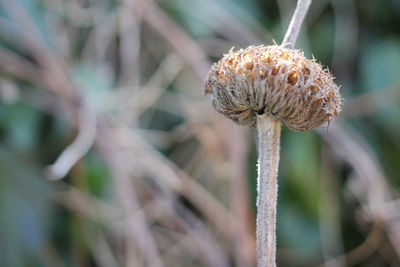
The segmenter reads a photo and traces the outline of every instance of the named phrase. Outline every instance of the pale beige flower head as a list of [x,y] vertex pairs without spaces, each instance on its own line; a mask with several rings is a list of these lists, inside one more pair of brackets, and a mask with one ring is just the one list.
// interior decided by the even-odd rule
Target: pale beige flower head
[[320,126],[324,123],[328,122],[340,112],[342,100],[337,86],[334,82],[331,74],[314,60],[306,59],[301,50],[289,49],[276,45],[270,46],[253,46],[234,52],[232,50],[216,63],[212,67],[206,78],[204,89],[206,93],[211,94],[214,107],[219,112],[240,124],[256,127],[256,116],[264,114],[284,123],[291,129],[297,131],[306,131]]

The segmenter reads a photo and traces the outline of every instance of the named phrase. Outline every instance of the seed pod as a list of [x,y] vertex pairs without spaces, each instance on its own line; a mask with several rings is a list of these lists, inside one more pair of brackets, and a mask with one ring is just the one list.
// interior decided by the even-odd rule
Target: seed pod
[[305,59],[303,52],[299,50],[285,48],[277,45],[271,46],[251,46],[236,52],[230,51],[219,61],[213,65],[207,76],[204,87],[205,92],[211,94],[214,107],[217,111],[240,124],[256,127],[256,115],[265,114],[284,123],[291,129],[295,131],[306,131],[320,126],[324,123],[329,121],[340,112],[342,100],[337,86],[334,82],[331,74],[314,60]]

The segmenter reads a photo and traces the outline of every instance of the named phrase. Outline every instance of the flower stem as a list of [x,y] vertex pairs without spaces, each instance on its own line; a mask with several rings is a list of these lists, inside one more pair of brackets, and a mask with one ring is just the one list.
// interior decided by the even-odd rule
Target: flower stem
[[287,48],[293,48],[299,34],[300,30],[301,27],[305,17],[311,4],[312,0],[298,0],[296,8],[288,28],[285,35],[282,45],[286,47]]
[[[276,267],[276,220],[277,206],[278,184],[278,167],[279,161],[280,139],[281,123],[265,115],[257,117],[257,124],[259,139],[258,182],[257,211],[257,223],[256,227],[257,245],[257,257],[258,267]],[[312,0],[298,0],[296,8],[281,46],[289,48],[293,48],[299,34],[301,26],[307,13]]]
[[276,213],[277,205],[278,183],[277,177],[278,173],[281,123],[265,115],[257,117],[257,124],[259,140],[258,182],[257,211],[257,259],[259,267],[275,267],[276,249]]

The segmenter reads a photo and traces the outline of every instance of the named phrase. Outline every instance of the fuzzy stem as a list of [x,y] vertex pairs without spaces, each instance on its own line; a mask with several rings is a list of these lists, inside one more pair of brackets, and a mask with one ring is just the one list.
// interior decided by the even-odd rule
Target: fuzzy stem
[[257,259],[259,267],[275,267],[276,249],[276,211],[277,205],[278,183],[277,178],[278,174],[281,122],[264,115],[257,118],[257,124],[259,139],[259,151],[258,172],[257,221],[256,230],[257,228]]
[[290,23],[287,31],[286,32],[282,45],[288,48],[293,48],[299,34],[301,26],[311,4],[312,0],[298,0],[296,8]]
[[[257,267],[276,267],[276,216],[277,206],[278,184],[278,169],[279,159],[280,139],[281,123],[265,115],[257,117],[257,124],[259,139],[258,182],[257,211],[257,223],[256,227],[257,245]],[[295,11],[284,38],[282,45],[288,48],[293,48],[299,34],[301,26],[311,4],[311,0],[298,0]]]

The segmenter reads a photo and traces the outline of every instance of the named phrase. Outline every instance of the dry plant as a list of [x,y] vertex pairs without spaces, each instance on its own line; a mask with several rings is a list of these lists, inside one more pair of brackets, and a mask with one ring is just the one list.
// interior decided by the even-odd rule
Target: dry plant
[[231,51],[212,67],[206,79],[204,92],[212,94],[214,109],[240,124],[258,128],[259,148],[257,191],[257,256],[258,266],[264,267],[271,266],[276,266],[276,211],[278,192],[278,174],[281,122],[285,123],[289,128],[295,131],[306,131],[320,126],[337,115],[341,108],[341,97],[330,73],[313,60],[307,60],[300,51],[292,49],[299,33],[301,26],[312,0],[299,0],[288,30],[281,46],[251,46],[243,50],[236,52]]
[[[265,43],[265,38],[274,39],[273,32],[233,2],[234,8],[227,10],[223,1],[138,1],[43,0],[31,1],[37,9],[31,12],[25,1],[7,1],[0,2],[1,10],[8,17],[1,17],[0,37],[7,45],[0,46],[1,98],[4,103],[23,103],[43,115],[43,132],[59,133],[56,143],[46,134],[33,154],[51,194],[49,199],[60,213],[68,213],[68,218],[56,227],[63,228],[67,239],[49,238],[39,250],[38,265],[65,266],[70,262],[79,266],[230,266],[253,267],[256,261],[255,221],[251,203],[251,171],[247,170],[247,159],[251,152],[248,129],[234,125],[211,110],[198,91],[211,64],[210,58],[218,56],[231,47]],[[314,256],[313,263],[334,266],[355,265],[374,255],[382,256],[384,262],[400,262],[400,231],[398,193],[389,182],[380,162],[363,136],[337,120],[329,128],[318,132],[324,143],[321,155],[328,163],[323,165],[325,183],[340,176],[335,169],[350,169],[350,177],[344,187],[357,201],[359,208],[357,225],[365,240],[348,249],[339,235],[331,235],[330,222],[336,221],[336,232],[340,233],[340,206],[336,203],[337,213],[333,212],[329,197],[342,199],[340,184],[323,197],[331,213],[320,213],[323,256]],[[271,191],[275,191],[278,160],[280,120],[295,130],[312,128],[331,118],[324,116],[311,125],[305,117],[296,124],[284,119],[285,111],[279,109],[275,115],[281,117],[263,118],[286,103],[277,93],[273,104],[256,116],[253,112],[227,115],[245,124],[260,125],[260,197],[268,198],[258,201],[267,205],[260,212],[267,212],[267,207],[274,208],[277,195],[263,194],[264,179],[270,181]],[[228,53],[227,57],[237,58],[246,53],[272,56],[272,60],[282,62],[278,72],[289,88],[305,82],[300,74],[307,69],[301,67],[291,74],[291,61],[283,58],[284,53],[308,66],[317,63],[304,58],[300,52],[292,49],[307,9],[307,1],[300,1],[282,47],[255,46],[248,50]],[[270,208],[268,214],[259,213],[259,247],[268,247],[269,262],[275,259],[275,210]],[[376,94],[370,93],[347,101],[342,117],[356,117],[373,113],[386,104],[378,101]],[[328,96],[321,83],[331,82],[331,77],[316,65],[310,68],[309,80],[323,79],[316,86],[324,97]],[[198,21],[216,35],[202,39],[195,37],[190,27]],[[191,7],[184,10],[192,21],[184,25],[171,15],[177,5]],[[101,173],[103,193],[95,193],[89,182],[92,172]],[[322,0],[314,3],[309,15],[315,21],[330,3]],[[336,96],[333,92],[331,106],[327,105],[322,116],[338,111]],[[268,81],[275,83],[278,76],[273,76],[274,66],[267,64]],[[311,96],[303,100],[305,105],[324,105]],[[287,1],[277,1],[283,18],[287,8]],[[337,60],[334,73],[344,69],[345,62]],[[290,261],[290,251],[281,246],[280,253]],[[339,14],[345,4],[338,0],[334,11]],[[392,101],[398,94],[393,89],[386,97]],[[251,110],[258,110],[267,103],[261,102]],[[336,56],[341,51],[340,44],[335,44]],[[95,171],[90,161],[94,158],[97,162]],[[259,263],[263,264],[265,254],[261,253]],[[299,262],[288,262],[288,266],[298,266]],[[33,178],[26,175],[23,185]],[[252,72],[244,69],[244,75],[251,76]],[[259,58],[249,63],[260,65]],[[352,29],[358,27],[353,19]],[[227,112],[222,105],[220,111]],[[35,188],[28,188],[30,194]]]

